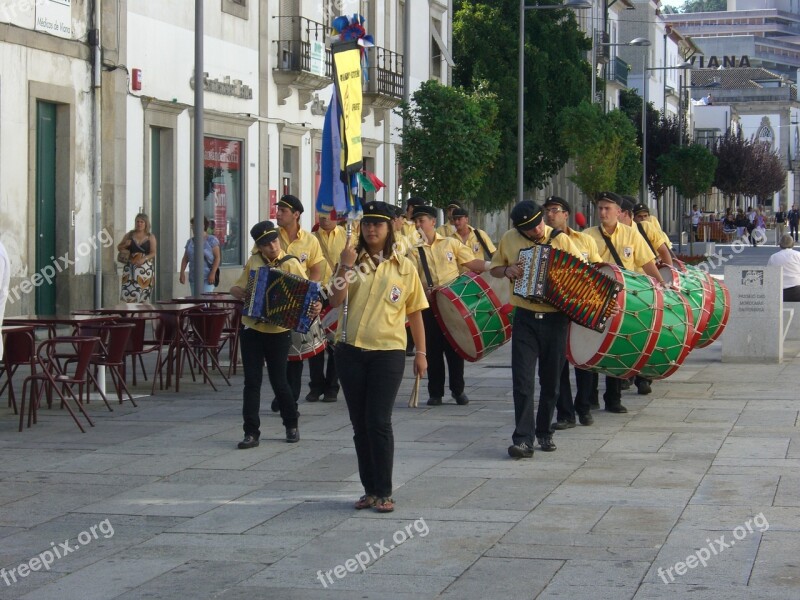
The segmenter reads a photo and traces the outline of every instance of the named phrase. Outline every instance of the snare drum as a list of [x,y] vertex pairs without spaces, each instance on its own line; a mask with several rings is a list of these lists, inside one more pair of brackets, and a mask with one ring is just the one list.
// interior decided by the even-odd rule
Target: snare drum
[[511,326],[508,316],[510,305],[503,306],[489,285],[477,274],[470,272],[461,275],[449,284],[435,288],[431,296],[431,308],[445,336],[457,353],[467,361],[474,362],[482,358],[509,341],[511,334]]
[[665,265],[660,265],[659,270],[664,280],[669,283],[687,299],[693,318],[693,326],[694,332],[689,342],[691,347],[695,346],[705,331],[714,308],[715,294],[715,288],[712,281],[703,273],[697,270],[686,270],[685,264],[681,263],[682,270]]
[[290,332],[292,339],[288,357],[288,361],[302,361],[317,355],[324,351],[326,347],[326,342],[325,333],[319,319],[315,319],[312,323],[307,333],[299,333],[295,331]]
[[677,290],[666,289],[661,291],[663,296],[663,309],[662,324],[658,334],[656,345],[648,361],[641,369],[639,374],[644,377],[655,379],[663,379],[674,373],[683,362],[693,347],[690,342],[694,339],[693,313],[688,300],[686,296]]
[[603,333],[570,322],[568,329],[567,356],[570,362],[577,367],[621,378],[628,378],[636,375],[649,359],[657,344],[663,316],[663,292],[649,276],[622,269],[615,264],[595,264],[601,271],[622,284],[624,288],[617,297],[618,312],[610,317]]

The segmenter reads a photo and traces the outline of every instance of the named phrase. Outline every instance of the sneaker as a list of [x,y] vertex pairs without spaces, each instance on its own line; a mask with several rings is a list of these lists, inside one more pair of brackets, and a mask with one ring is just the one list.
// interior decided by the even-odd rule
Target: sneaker
[[542,451],[549,452],[555,451],[557,448],[553,441],[551,436],[536,438],[539,444]]
[[320,392],[310,391],[305,397],[306,402],[315,402],[319,401],[320,397],[322,394]]
[[637,390],[639,395],[649,395],[652,391],[651,386],[649,381],[644,380],[640,380],[637,384]]
[[457,395],[453,394],[453,397],[458,405],[466,405],[470,402],[466,394],[462,392],[461,394]]
[[295,443],[299,442],[299,432],[298,428],[286,428],[286,443]]
[[429,406],[438,406],[442,405],[442,398],[440,397],[432,397],[428,399],[427,404]]
[[579,421],[582,426],[591,426],[594,422],[592,415],[588,413],[584,415],[578,415],[578,417]]
[[509,456],[516,459],[527,458],[533,458],[534,450],[532,446],[525,442],[520,443],[509,446],[508,451]]
[[243,440],[237,444],[237,449],[248,449],[256,447],[259,445],[259,439],[252,435],[245,435]]
[[564,430],[574,428],[576,427],[576,423],[574,421],[558,420],[553,426],[553,430]]

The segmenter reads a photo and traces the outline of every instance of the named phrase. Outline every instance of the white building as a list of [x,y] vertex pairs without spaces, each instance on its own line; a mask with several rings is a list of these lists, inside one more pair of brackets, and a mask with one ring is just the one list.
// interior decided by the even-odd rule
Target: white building
[[[89,14],[94,3],[87,0],[22,0],[0,8],[0,235],[12,258],[12,289],[65,253],[77,261],[48,284],[41,284],[8,307],[8,314],[61,312],[90,307],[96,280],[93,255],[80,252],[102,229],[115,243],[102,250],[103,304],[114,303],[120,296],[115,247],[141,210],[149,215],[159,243],[156,298],[168,298],[190,291],[176,282],[192,210],[194,14],[190,0],[98,0],[98,15]],[[273,204],[283,193],[295,193],[305,204],[302,226],[313,226],[324,111],[331,98],[330,69],[322,50],[322,72],[311,68],[317,42],[327,43],[332,17],[360,12],[366,19],[366,30],[375,37],[376,47],[368,51],[369,81],[364,84],[363,139],[365,166],[388,185],[375,197],[392,202],[398,197],[397,149],[401,122],[392,111],[405,95],[404,68],[409,68],[410,92],[430,77],[449,83],[450,16],[447,0],[368,0],[204,0],[205,216],[215,221],[215,230],[223,245],[222,289],[238,275],[250,245],[248,230],[256,221],[273,216]],[[103,65],[98,96],[99,111],[94,113],[91,42],[98,21]],[[407,10],[412,22],[410,52],[404,53],[404,16]],[[99,132],[99,152],[94,150],[95,132]],[[64,27],[45,27],[59,19]]]

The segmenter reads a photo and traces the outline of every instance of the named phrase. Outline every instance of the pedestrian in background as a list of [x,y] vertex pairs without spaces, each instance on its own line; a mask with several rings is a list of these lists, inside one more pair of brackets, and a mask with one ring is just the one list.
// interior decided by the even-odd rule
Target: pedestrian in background
[[155,278],[155,271],[154,260],[157,254],[157,237],[151,233],[149,217],[144,213],[138,213],[135,218],[135,228],[127,232],[118,246],[118,261],[123,264],[123,270],[121,288],[121,301],[127,303],[147,303],[151,301]]

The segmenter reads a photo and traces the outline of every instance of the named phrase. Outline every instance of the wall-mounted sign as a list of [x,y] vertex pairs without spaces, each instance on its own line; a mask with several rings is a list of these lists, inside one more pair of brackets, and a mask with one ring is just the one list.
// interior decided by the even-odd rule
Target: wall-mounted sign
[[743,55],[739,57],[733,55],[720,57],[712,56],[696,55],[688,59],[691,64],[700,68],[750,68],[751,64],[747,55]]
[[[203,87],[205,91],[222,95],[230,96],[245,99],[252,99],[253,95],[252,90],[249,86],[242,84],[242,81],[237,79],[232,81],[228,75],[221,81],[217,79],[209,79],[208,73],[204,73]],[[195,90],[195,80],[193,75],[190,79],[190,85],[191,89]]]
[[309,71],[313,74],[323,77],[325,76],[325,46],[323,42],[314,40],[309,43]]
[[35,30],[47,33],[64,38],[73,38],[71,5],[73,0],[36,0]]

